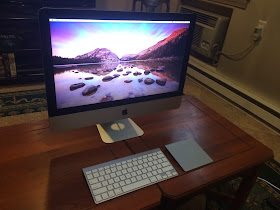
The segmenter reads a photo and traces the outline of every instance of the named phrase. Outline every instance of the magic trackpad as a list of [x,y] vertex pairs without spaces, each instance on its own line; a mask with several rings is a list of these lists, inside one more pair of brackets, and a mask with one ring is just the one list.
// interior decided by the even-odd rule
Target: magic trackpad
[[186,140],[166,145],[165,146],[179,164],[183,169],[185,171],[189,171],[207,164],[213,162],[213,161],[203,149],[192,139],[188,139]]

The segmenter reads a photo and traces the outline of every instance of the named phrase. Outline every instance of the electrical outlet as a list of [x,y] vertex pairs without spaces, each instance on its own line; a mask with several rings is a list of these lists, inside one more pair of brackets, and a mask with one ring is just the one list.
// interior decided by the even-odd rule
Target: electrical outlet
[[266,21],[259,20],[259,22],[257,26],[256,26],[254,30],[253,37],[254,41],[258,41],[259,40],[263,37],[264,33],[265,27],[267,23]]
[[262,20],[259,20],[259,22],[257,28],[261,29],[261,35],[260,33],[261,37],[263,37],[267,22]]

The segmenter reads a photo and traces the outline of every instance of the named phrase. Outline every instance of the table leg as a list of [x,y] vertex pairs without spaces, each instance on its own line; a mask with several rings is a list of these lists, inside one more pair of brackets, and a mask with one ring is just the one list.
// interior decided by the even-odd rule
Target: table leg
[[234,198],[231,206],[230,209],[234,210],[241,209],[245,203],[246,200],[250,192],[256,181],[258,173],[258,168],[253,171],[256,171],[252,174],[248,176],[245,176],[242,180]]

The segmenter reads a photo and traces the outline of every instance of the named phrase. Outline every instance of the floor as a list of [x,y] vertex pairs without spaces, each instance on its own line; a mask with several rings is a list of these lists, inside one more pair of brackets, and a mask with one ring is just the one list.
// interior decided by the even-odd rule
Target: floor
[[[252,117],[242,110],[234,106],[223,99],[200,84],[187,77],[185,85],[184,92],[186,94],[192,95],[197,98],[223,116],[239,127],[246,132],[270,148],[274,151],[275,160],[280,161],[280,136],[277,132],[266,126],[266,125]],[[22,123],[45,119],[48,117],[47,112],[39,112],[35,113],[20,115],[9,117],[0,118],[0,126],[5,126]],[[22,90],[37,89],[45,87],[41,84],[36,85],[20,87],[1,88],[0,92],[9,92]]]

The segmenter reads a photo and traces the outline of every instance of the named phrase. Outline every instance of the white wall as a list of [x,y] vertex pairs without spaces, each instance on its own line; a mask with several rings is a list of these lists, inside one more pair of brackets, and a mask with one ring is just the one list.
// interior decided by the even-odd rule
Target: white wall
[[259,19],[264,20],[268,22],[263,38],[257,47],[244,59],[240,61],[232,61],[222,57],[217,68],[217,74],[258,96],[277,107],[280,108],[280,39],[280,0],[271,0],[267,1],[261,0],[254,0],[249,2],[247,9],[245,10],[235,8],[233,14],[228,31],[223,50],[228,53],[232,53],[239,52],[247,48],[252,42],[252,35],[254,28],[257,24]]
[[[96,8],[99,10],[103,10],[120,11],[131,11],[132,9],[132,4],[133,0],[96,0]],[[177,11],[177,6],[180,2],[180,0],[171,0],[170,3],[170,11],[173,12]],[[138,10],[135,11],[139,11],[140,6],[140,2],[138,2],[137,6]]]

